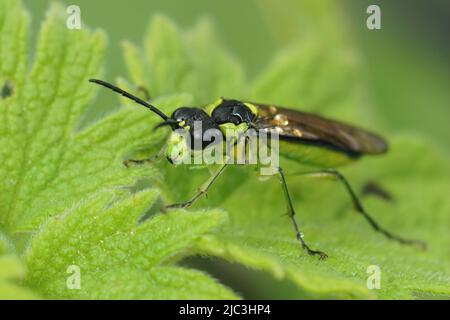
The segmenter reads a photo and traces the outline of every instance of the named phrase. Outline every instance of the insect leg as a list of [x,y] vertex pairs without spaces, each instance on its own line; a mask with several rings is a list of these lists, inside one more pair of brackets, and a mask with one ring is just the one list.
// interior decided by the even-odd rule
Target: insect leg
[[393,196],[387,191],[374,182],[373,181],[369,181],[363,186],[362,191],[363,195],[365,196],[369,195],[373,195],[378,197],[384,200],[389,202],[393,202],[394,200]]
[[299,228],[295,218],[295,212],[289,192],[285,177],[282,168],[278,167],[277,169],[281,184],[282,184],[283,191],[287,205],[288,215],[293,223],[297,239],[301,242],[302,248],[306,250],[308,254],[313,255],[319,255],[321,259],[326,259],[327,255],[323,252],[310,249],[303,239],[303,236]]
[[394,234],[380,226],[367,212],[363,206],[361,202],[353,190],[348,181],[340,172],[334,169],[326,169],[326,170],[310,172],[301,173],[295,174],[300,176],[321,178],[330,177],[335,179],[341,182],[350,196],[353,203],[354,209],[361,214],[369,223],[373,229],[382,234],[388,238],[396,241],[402,244],[411,245],[418,245],[424,249],[426,249],[426,244],[423,240],[407,239],[403,238]]
[[151,100],[150,94],[146,87],[145,87],[141,85],[139,85],[138,87],[137,85],[137,90],[142,93],[146,101],[150,101],[150,98]]
[[185,202],[181,203],[177,203],[166,206],[165,209],[183,208],[187,208],[189,207],[204,194],[209,190],[212,185],[226,168],[227,164],[226,163],[221,165],[219,169],[213,174],[193,197],[189,200]]
[[127,159],[123,161],[123,165],[127,167],[128,168],[129,167],[131,163],[138,165],[144,165],[142,164],[152,163],[162,158],[166,149],[166,145],[164,145],[157,154],[145,159]]

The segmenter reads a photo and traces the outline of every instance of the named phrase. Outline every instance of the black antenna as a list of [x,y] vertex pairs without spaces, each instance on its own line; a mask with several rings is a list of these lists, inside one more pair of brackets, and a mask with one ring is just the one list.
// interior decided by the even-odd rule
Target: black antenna
[[171,126],[172,128],[173,129],[177,127],[178,125],[178,123],[175,119],[169,118],[168,119],[161,123],[157,125],[153,128],[154,131],[161,127],[166,126]]
[[112,84],[104,81],[103,80],[93,79],[89,79],[89,82],[95,83],[110,89],[117,93],[118,93],[124,96],[145,107],[149,109],[158,115],[165,120],[169,119],[170,118],[157,108],[141,99],[136,96],[131,94],[132,93],[127,92]]

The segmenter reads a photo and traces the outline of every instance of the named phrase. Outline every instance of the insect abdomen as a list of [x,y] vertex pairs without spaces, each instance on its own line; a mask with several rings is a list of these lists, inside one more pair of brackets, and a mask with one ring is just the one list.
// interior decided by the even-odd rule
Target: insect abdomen
[[351,155],[343,152],[330,149],[329,148],[305,143],[299,143],[298,141],[292,142],[288,140],[282,140],[280,137],[279,145],[280,155],[294,161],[312,166],[328,168],[329,167],[338,167],[352,162],[358,159],[359,155]]

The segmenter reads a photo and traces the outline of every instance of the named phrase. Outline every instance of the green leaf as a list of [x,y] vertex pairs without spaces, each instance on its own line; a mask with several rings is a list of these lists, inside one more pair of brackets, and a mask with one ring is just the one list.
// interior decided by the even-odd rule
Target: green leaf
[[[225,215],[221,212],[199,212],[188,215],[178,212],[174,212],[168,215],[158,215],[138,225],[138,219],[157,198],[156,191],[149,190],[118,200],[111,194],[106,193],[96,196],[61,216],[50,220],[42,231],[35,236],[26,257],[27,273],[26,284],[38,288],[48,297],[113,299],[124,298],[156,298],[175,299],[193,297],[200,299],[210,298],[227,299],[236,297],[232,292],[217,283],[209,277],[197,271],[170,266],[170,264],[182,257],[192,248],[196,239],[224,222]],[[76,266],[80,271],[80,290],[74,290],[67,286],[69,266]],[[184,286],[180,291],[180,284],[192,282],[189,286]],[[53,261],[49,266],[47,261]]]
[[[0,3],[0,72],[0,87],[8,87],[0,100],[0,156],[3,161],[0,171],[0,224],[1,236],[0,255],[0,294],[2,298],[29,298],[40,296],[55,298],[153,298],[157,299],[196,298],[235,299],[236,295],[208,275],[198,271],[180,267],[175,264],[180,258],[194,253],[196,239],[207,234],[224,222],[226,215],[219,211],[200,212],[190,215],[175,212],[168,215],[157,214],[159,206],[155,186],[161,178],[156,169],[141,167],[125,168],[121,162],[130,152],[143,146],[158,147],[164,132],[152,134],[152,127],[159,121],[145,109],[127,105],[97,122],[85,127],[80,126],[82,117],[97,88],[87,80],[99,76],[105,49],[105,34],[100,31],[91,31],[84,24],[82,30],[70,30],[65,27],[67,15],[64,7],[58,4],[52,5],[42,26],[31,70],[28,70],[28,16],[19,1],[9,0]],[[191,99],[187,94],[174,94],[155,100],[156,105],[166,111]],[[133,194],[139,187],[138,178],[149,178],[145,186],[148,190]],[[73,287],[77,266],[80,271],[80,290]],[[148,219],[143,222],[138,218],[145,215]]]
[[[87,31],[71,32],[65,28],[65,13],[64,8],[54,5],[50,11],[41,31],[32,69],[18,68],[13,76],[5,73],[13,88],[13,95],[0,101],[1,118],[3,124],[0,128],[0,158],[7,159],[0,170],[1,183],[0,208],[2,225],[8,232],[24,228],[36,227],[50,213],[48,209],[60,210],[81,196],[75,190],[61,185],[62,181],[76,182],[77,171],[67,171],[65,167],[75,165],[72,158],[76,156],[73,143],[79,136],[75,129],[77,122],[93,95],[93,88],[86,82],[86,78],[98,74],[105,46],[104,35],[100,32],[91,33]],[[26,45],[27,32],[26,28],[14,38],[2,37],[1,54],[16,56],[18,65],[28,65],[27,50],[19,49]],[[20,23],[17,18],[23,18],[22,26],[27,24],[27,15],[18,13],[15,19],[10,19],[11,15],[4,15],[0,25],[5,29],[11,28],[10,21],[14,24]],[[21,12],[17,1],[2,2],[5,14],[10,6]],[[9,68],[2,63],[2,70]],[[78,184],[84,180],[81,174]],[[2,35],[7,31],[2,30]]]
[[226,96],[239,98],[245,96],[246,80],[242,69],[232,57],[224,49],[217,40],[209,20],[202,20],[191,31],[184,33],[180,33],[175,25],[163,16],[157,15],[150,22],[143,46],[145,50],[140,50],[128,41],[123,43],[125,60],[132,82],[138,85],[143,85],[150,90],[150,94],[153,98],[169,94],[188,92],[193,95],[195,104],[204,105],[210,103],[221,96]]

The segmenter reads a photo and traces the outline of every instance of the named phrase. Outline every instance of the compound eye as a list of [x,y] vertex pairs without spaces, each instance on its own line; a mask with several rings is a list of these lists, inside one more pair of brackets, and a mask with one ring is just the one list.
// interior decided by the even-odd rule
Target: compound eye
[[243,121],[244,123],[244,121],[241,115],[240,114],[235,112],[236,113],[232,113],[232,115],[231,120],[233,124],[238,125],[242,123]]

